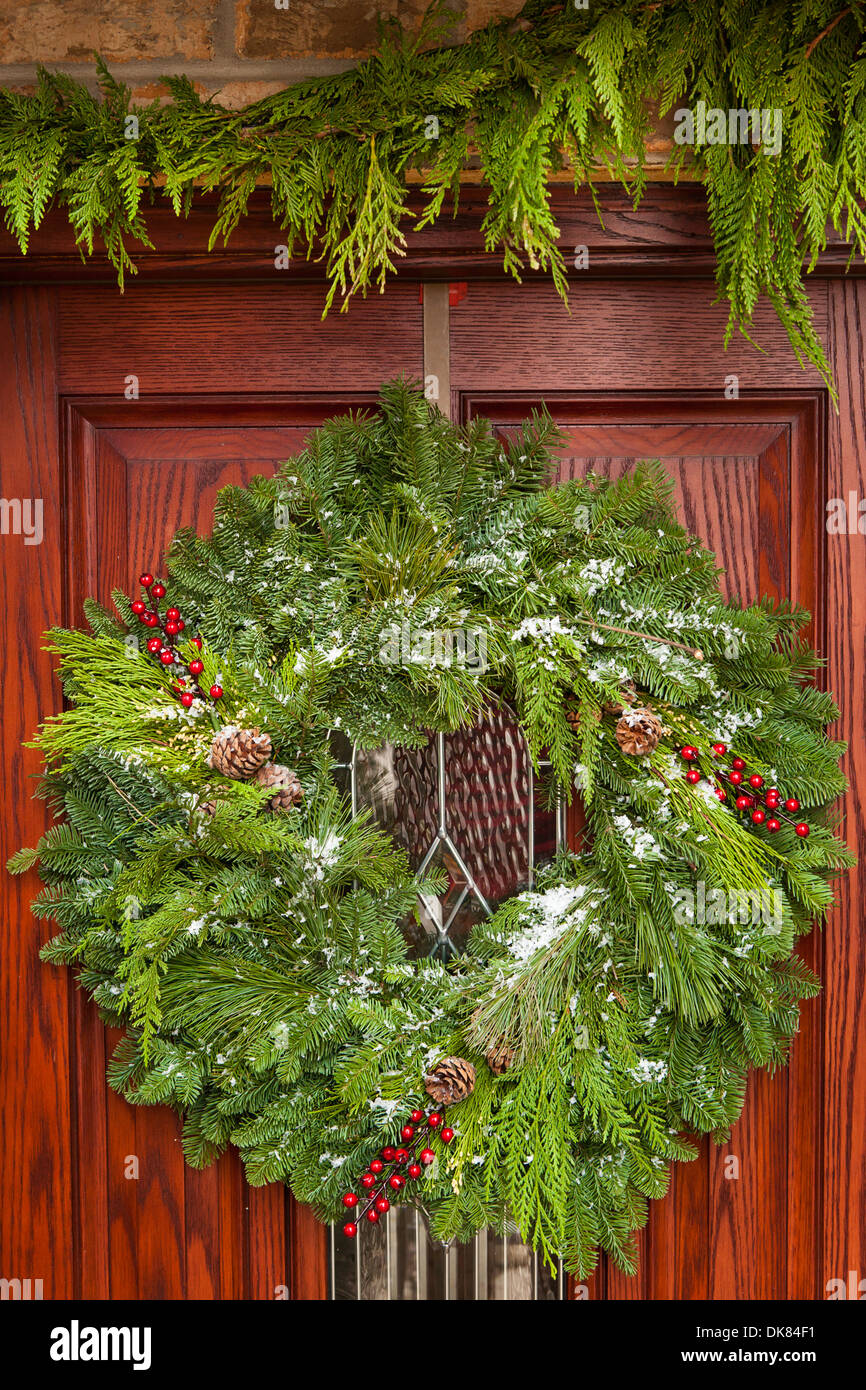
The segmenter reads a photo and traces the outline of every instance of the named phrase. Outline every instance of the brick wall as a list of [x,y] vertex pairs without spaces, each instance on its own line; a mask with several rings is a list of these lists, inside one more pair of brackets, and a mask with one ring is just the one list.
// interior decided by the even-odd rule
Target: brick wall
[[[100,52],[117,76],[143,101],[162,95],[157,79],[165,73],[187,73],[200,89],[229,107],[243,106],[307,76],[337,72],[351,65],[376,47],[376,14],[399,16],[405,26],[418,20],[428,0],[0,0],[0,84],[26,91],[32,84],[37,63],[86,79],[93,78],[93,52]],[[453,25],[454,41],[498,16],[517,14],[524,0],[462,0],[454,0],[453,9],[465,9],[465,19]]]

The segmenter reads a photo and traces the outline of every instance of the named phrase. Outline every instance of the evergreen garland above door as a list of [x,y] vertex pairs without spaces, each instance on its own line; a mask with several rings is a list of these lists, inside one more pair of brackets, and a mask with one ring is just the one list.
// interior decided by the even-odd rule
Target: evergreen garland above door
[[[639,204],[648,176],[644,145],[658,114],[676,113],[669,177],[681,172],[704,182],[716,251],[718,295],[730,309],[728,328],[748,333],[758,301],[768,298],[785,327],[799,361],[814,364],[832,390],[831,374],[803,285],[803,269],[813,269],[831,226],[860,258],[866,249],[866,65],[863,5],[827,0],[660,0],[529,1],[516,19],[494,22],[459,45],[442,45],[456,12],[434,0],[419,34],[408,36],[394,22],[384,23],[379,51],[351,71],[294,85],[241,111],[227,111],[181,76],[166,78],[171,104],[131,107],[129,91],[98,64],[100,96],[62,74],[42,71],[35,94],[0,92],[0,196],[7,225],[24,251],[52,204],[64,206],[83,255],[101,241],[122,286],[137,248],[150,248],[147,207],[163,197],[183,216],[201,191],[220,191],[211,244],[232,235],[258,183],[270,183],[274,218],[285,234],[285,255],[323,258],[329,282],[325,306],[383,285],[403,253],[407,234],[447,214],[467,167],[476,161],[489,192],[484,241],[517,279],[528,270],[549,273],[564,300],[577,267],[561,245],[549,198],[550,176],[572,173],[577,188],[603,174],[623,182]],[[419,216],[410,212],[408,175],[419,181],[427,202]]]

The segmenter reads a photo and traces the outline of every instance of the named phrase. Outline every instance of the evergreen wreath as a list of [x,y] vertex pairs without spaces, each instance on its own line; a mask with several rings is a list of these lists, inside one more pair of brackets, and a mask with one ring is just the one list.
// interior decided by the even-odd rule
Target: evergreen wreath
[[[325,260],[330,286],[326,303],[383,283],[404,251],[407,227],[420,228],[441,216],[447,195],[459,199],[461,173],[476,157],[490,197],[483,230],[487,250],[501,250],[506,268],[518,278],[526,266],[550,272],[562,298],[568,298],[568,271],[549,197],[550,174],[572,168],[576,189],[603,169],[640,199],[646,184],[645,143],[656,116],[703,102],[709,110],[781,112],[782,148],[721,140],[706,132],[695,147],[676,145],[671,165],[704,181],[717,259],[717,294],[731,306],[726,341],[735,325],[747,333],[758,301],[766,295],[784,324],[799,362],[813,362],[832,390],[832,377],[803,285],[803,268],[814,269],[831,225],[861,258],[866,252],[864,137],[866,107],[863,5],[831,0],[596,0],[582,8],[567,0],[529,0],[517,18],[492,23],[459,45],[446,40],[458,12],[435,0],[416,36],[383,22],[379,51],[352,71],[298,83],[239,112],[199,97],[188,78],[166,77],[171,103],[131,107],[129,90],[98,63],[101,100],[72,78],[42,70],[34,95],[0,90],[0,204],[23,253],[52,203],[64,205],[83,255],[100,237],[120,282],[135,269],[128,243],[150,248],[145,205],[163,195],[179,216],[187,214],[197,193],[220,192],[210,245],[234,231],[260,181],[270,184],[273,213],[290,249]],[[420,217],[411,212],[406,175],[417,170],[426,202]]]
[[[434,1237],[460,1240],[510,1221],[546,1259],[585,1275],[600,1245],[628,1270],[634,1267],[633,1233],[667,1185],[670,1162],[695,1156],[689,1133],[724,1136],[742,1109],[749,1068],[783,1064],[799,1010],[819,983],[792,948],[833,903],[830,879],[854,861],[834,833],[830,805],[846,786],[824,726],[838,715],[831,697],[808,682],[820,661],[797,635],[808,615],[786,602],[726,603],[718,592],[715,558],[676,523],[671,482],[657,463],[643,463],[615,483],[598,476],[548,487],[558,432],[544,413],[503,444],[483,419],[457,429],[404,382],[383,388],[379,412],[329,420],[277,474],[220,492],[210,539],[182,530],[168,550],[166,582],[141,574],[142,598],[113,593],[118,616],[88,599],[89,631],[52,631],[68,706],[43,724],[37,742],[47,763],[41,793],[62,820],[8,866],[19,873],[38,864],[45,885],[33,911],[60,924],[42,957],[75,968],[106,1022],[126,1030],[108,1071],[112,1085],[133,1104],[168,1104],[184,1115],[184,1154],[197,1167],[236,1144],[253,1185],[282,1180],[324,1219],[378,1220],[393,1202],[413,1202],[428,1215]],[[416,905],[420,878],[368,812],[355,816],[335,781],[331,734],[340,729],[360,746],[423,746],[431,732],[464,728],[504,701],[516,714],[535,763],[551,761],[550,796],[581,795],[587,816],[583,842],[473,929],[467,952],[450,961],[412,956],[401,925]],[[382,661],[383,634],[408,620],[415,630],[474,627],[486,637],[487,665]],[[775,905],[771,916],[729,911],[743,896]]]

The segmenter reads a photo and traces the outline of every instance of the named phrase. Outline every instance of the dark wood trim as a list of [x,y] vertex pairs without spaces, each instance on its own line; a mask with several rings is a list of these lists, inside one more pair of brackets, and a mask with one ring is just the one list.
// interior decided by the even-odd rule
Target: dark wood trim
[[[716,265],[703,188],[695,184],[651,184],[636,211],[629,194],[615,184],[594,187],[605,222],[600,225],[589,187],[550,186],[550,204],[561,233],[559,242],[568,264],[574,246],[588,247],[589,267],[572,273],[576,283],[599,277],[712,277]],[[155,251],[129,246],[139,274],[129,282],[208,280],[278,283],[323,282],[326,273],[322,261],[297,256],[287,270],[275,269],[275,247],[284,243],[285,233],[272,218],[268,189],[257,189],[251,199],[248,213],[227,244],[207,251],[217,201],[214,195],[200,195],[187,218],[179,220],[162,200],[144,211]],[[507,279],[500,253],[485,251],[482,224],[489,207],[485,186],[462,187],[457,212],[447,206],[437,224],[414,233],[408,218],[406,255],[397,259],[396,277],[413,280]],[[32,238],[26,258],[8,232],[0,228],[0,283],[116,283],[116,275],[101,250],[83,262],[63,208],[53,208]],[[829,229],[827,247],[819,259],[815,275],[836,277],[845,274],[851,247]],[[426,200],[413,189],[407,205],[411,214],[420,215]],[[526,269],[525,281],[549,281],[548,275]],[[854,263],[849,274],[866,274],[866,266]]]

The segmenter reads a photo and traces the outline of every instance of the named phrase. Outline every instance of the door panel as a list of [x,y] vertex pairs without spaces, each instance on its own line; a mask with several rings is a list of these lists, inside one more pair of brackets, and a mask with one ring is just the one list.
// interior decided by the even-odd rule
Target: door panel
[[[184,1164],[177,1117],[165,1107],[136,1109],[110,1091],[104,1081],[105,1063],[120,1035],[106,1034],[92,1005],[76,990],[71,1002],[76,1141],[74,1147],[81,1295],[108,1298],[275,1298],[285,1289],[295,1297],[324,1297],[326,1273],[326,1234],[307,1209],[295,1207],[280,1184],[250,1189],[234,1152],[200,1173]],[[209,531],[216,492],[227,484],[244,484],[300,450],[310,429],[332,414],[370,405],[371,397],[331,397],[316,400],[215,400],[203,407],[199,399],[166,399],[134,409],[102,400],[67,399],[64,407],[67,583],[65,622],[81,624],[83,598],[90,593],[108,604],[113,586],[129,591],[142,567],[157,570],[166,545],[180,525]],[[137,1160],[137,1178],[129,1177],[131,1160]]]
[[[766,593],[794,598],[812,611],[811,640],[824,640],[823,481],[820,464],[821,404],[817,396],[784,402],[759,397],[719,403],[717,399],[570,397],[551,392],[543,400],[564,435],[555,482],[584,476],[589,471],[616,478],[639,459],[659,458],[673,478],[680,520],[718,554],[723,592],[751,601]],[[592,1297],[674,1299],[812,1298],[820,1296],[814,1248],[820,1224],[821,1164],[815,1137],[820,1129],[823,1007],[821,998],[805,1002],[789,1068],[773,1077],[758,1071],[750,1078],[746,1106],[728,1144],[718,1147],[703,1139],[696,1162],[675,1165],[668,1198],[651,1203],[648,1226],[639,1236],[640,1267],[635,1277],[625,1276],[606,1259],[585,1287]],[[465,397],[462,413],[487,415],[506,434],[542,397],[511,393],[506,397]],[[820,975],[823,961],[822,942],[817,932],[799,944],[799,953]]]
[[[31,799],[37,754],[20,747],[61,696],[39,634],[50,624],[80,622],[84,594],[131,584],[146,554],[151,564],[179,521],[206,525],[214,491],[293,452],[305,430],[345,404],[367,402],[389,376],[423,377],[422,324],[417,284],[404,281],[321,322],[321,285],[227,284],[214,257],[183,284],[133,282],[122,297],[111,283],[5,288],[0,295],[0,465],[3,496],[43,499],[45,539],[38,547],[4,535],[0,579],[8,615],[1,696],[7,789],[2,856],[37,840],[47,821],[44,803]],[[762,309],[755,324],[765,355],[738,339],[722,351],[723,312],[713,300],[705,266],[683,257],[691,223],[661,269],[635,244],[620,272],[615,245],[603,279],[582,279],[568,316],[545,281],[518,285],[469,278],[468,293],[450,315],[452,398],[458,411],[488,413],[506,430],[543,398],[569,433],[562,470],[620,471],[630,459],[659,455],[675,475],[682,518],[717,549],[731,591],[789,593],[813,609],[812,640],[829,654],[828,681],[844,705],[838,736],[850,738],[847,838],[864,856],[864,689],[863,537],[837,537],[824,558],[823,500],[866,492],[866,411],[862,369],[866,292],[863,283],[813,279],[809,291],[840,387],[841,414],[822,413],[826,396],[812,371],[800,372],[776,320]],[[37,948],[52,929],[28,913],[37,878],[2,876],[3,1141],[6,1202],[0,1204],[0,1275],[43,1280],[45,1298],[118,1295],[250,1298],[321,1297],[327,1285],[321,1233],[278,1187],[248,1189],[232,1155],[202,1174],[184,1168],[174,1118],[152,1107],[136,1111],[105,1090],[105,1032],[66,972],[41,965]],[[604,1263],[583,1292],[593,1298],[824,1297],[826,1281],[862,1267],[864,1168],[851,1158],[862,1150],[866,1033],[860,1023],[865,938],[856,870],[843,885],[823,942],[815,936],[800,948],[825,979],[824,994],[806,1005],[788,1072],[751,1078],[747,1108],[729,1148],[742,1161],[739,1181],[725,1179],[724,1151],[705,1145],[695,1164],[678,1166],[668,1199],[654,1203],[637,1276],[627,1279]],[[517,1261],[487,1247],[476,1263],[479,1289],[514,1297]],[[464,1286],[438,1254],[427,1268],[427,1296]],[[386,1290],[378,1271],[378,1296],[407,1297],[411,1238]],[[143,1159],[138,1183],[122,1176],[125,1157]],[[722,398],[729,373],[739,375],[740,400]],[[127,375],[139,377],[139,400],[122,399]],[[554,830],[536,818],[536,836],[550,848]],[[573,835],[581,820],[576,802],[565,827]],[[650,230],[667,244],[663,221]]]

